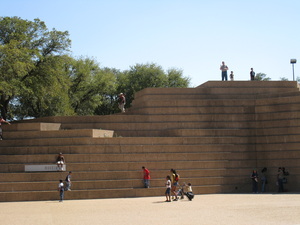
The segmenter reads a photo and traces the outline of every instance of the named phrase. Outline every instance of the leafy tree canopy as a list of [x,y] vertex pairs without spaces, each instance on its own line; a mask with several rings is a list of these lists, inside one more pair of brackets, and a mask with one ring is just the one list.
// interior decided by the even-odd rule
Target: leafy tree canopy
[[280,80],[283,81],[288,81],[288,78],[284,77],[280,77]]
[[182,76],[182,70],[171,69],[166,72],[163,70],[161,66],[152,63],[150,64],[136,64],[135,66],[131,66],[130,69],[125,71],[117,77],[118,89],[119,94],[121,92],[126,94],[126,104],[130,105],[133,99],[135,93],[145,88],[150,87],[188,87],[189,83],[190,83],[190,79]]
[[32,21],[24,20],[18,17],[0,17],[0,105],[1,115],[6,119],[21,119],[31,117],[35,118],[48,116],[69,115],[99,115],[119,112],[117,105],[117,99],[118,93],[122,92],[126,94],[127,106],[130,106],[136,92],[148,87],[188,87],[190,79],[183,76],[182,71],[174,68],[164,71],[158,64],[138,64],[131,66],[129,70],[122,71],[112,68],[102,68],[94,59],[87,57],[74,58],[68,55],[71,44],[68,31],[49,30],[43,21],[36,19]]
[[257,73],[255,77],[256,80],[261,81],[269,81],[272,79],[268,77],[267,76],[265,73]]
[[[23,20],[18,17],[0,17],[0,107],[2,116],[6,118],[11,101],[18,101],[21,96],[24,92],[29,93],[38,90],[35,85],[42,85],[38,82],[43,82],[53,83],[53,80],[57,79],[56,75],[51,71],[46,70],[47,67],[55,70],[55,65],[51,65],[51,63],[57,63],[59,56],[69,49],[71,42],[67,31],[63,32],[54,30],[50,31],[46,27],[45,23],[36,18],[34,21]],[[10,115],[10,117],[14,117],[14,115]]]
[[74,60],[71,69],[70,78],[72,83],[70,89],[69,94],[74,110],[77,115],[93,115],[95,111],[102,103],[106,101],[106,96],[115,92],[116,86],[116,78],[114,74],[111,70],[107,69],[101,69],[97,62],[92,59],[86,58],[84,59]]

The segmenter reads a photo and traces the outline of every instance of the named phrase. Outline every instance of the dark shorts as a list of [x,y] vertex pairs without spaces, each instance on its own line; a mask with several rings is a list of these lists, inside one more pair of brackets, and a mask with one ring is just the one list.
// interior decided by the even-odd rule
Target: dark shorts
[[170,194],[170,190],[172,189],[168,188],[167,188],[165,192],[165,194]]

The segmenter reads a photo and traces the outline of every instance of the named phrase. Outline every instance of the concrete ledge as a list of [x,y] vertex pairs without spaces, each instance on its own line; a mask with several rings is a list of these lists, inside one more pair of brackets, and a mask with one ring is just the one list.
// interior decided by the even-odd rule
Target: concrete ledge
[[171,130],[166,130],[164,133],[165,136],[174,137],[223,137],[246,137],[255,136],[256,134],[256,130],[254,129],[169,129]]
[[80,137],[78,138],[87,137],[95,138],[106,137],[113,137],[114,132],[113,130],[109,130],[89,129],[79,129],[77,130],[71,130],[41,131],[26,131],[18,132],[20,131],[15,132],[13,131],[5,133],[5,139],[9,140],[14,139],[29,139],[48,138],[65,138]]
[[202,84],[196,87],[199,88],[207,87],[214,88],[219,88],[234,87],[238,88],[247,87],[257,88],[276,87],[281,87],[298,88],[298,84],[297,81],[236,81],[232,82],[216,81],[209,81],[207,82]]
[[[157,145],[96,145],[88,145],[84,146],[84,154],[95,154],[108,153],[112,154],[127,153],[157,153],[166,152],[164,153],[187,152],[191,153],[194,152],[211,152],[220,151],[218,152],[229,151],[234,152],[255,151],[255,145],[233,144],[228,144],[208,145],[204,144],[192,145],[184,145],[186,144],[178,145],[174,144],[166,145],[161,145],[157,144]],[[63,152],[65,154],[83,154],[82,145],[72,146],[73,147],[67,146],[43,146],[21,147],[1,147],[0,154],[7,155],[18,155],[23,156],[27,154],[52,154],[56,155],[58,151],[59,152]],[[285,149],[298,150],[298,146],[294,143],[290,143],[283,146],[279,145],[278,147],[272,145],[272,149],[275,151],[279,149]]]
[[66,165],[63,165],[63,166],[62,170],[60,170],[60,168],[55,164],[45,164],[43,165],[25,165],[25,172],[40,172],[44,171],[45,172],[54,171],[66,171]]
[[8,131],[47,131],[60,130],[60,128],[61,124],[59,123],[15,123],[10,126],[5,126],[5,130]]

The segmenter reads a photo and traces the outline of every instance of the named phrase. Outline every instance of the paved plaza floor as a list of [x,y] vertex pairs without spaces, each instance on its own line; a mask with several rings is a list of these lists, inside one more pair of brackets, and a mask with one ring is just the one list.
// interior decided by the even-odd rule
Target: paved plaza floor
[[239,225],[300,225],[300,194],[214,194],[210,195],[196,195],[193,201],[189,201],[185,199],[174,202],[165,202],[165,197],[128,198],[89,200],[67,200],[61,203],[57,201],[23,202],[14,202],[0,203],[0,218],[1,224],[16,225],[84,225],[88,224],[95,225],[99,224],[142,225],[192,225],[196,224],[205,225],[230,225],[234,224]]

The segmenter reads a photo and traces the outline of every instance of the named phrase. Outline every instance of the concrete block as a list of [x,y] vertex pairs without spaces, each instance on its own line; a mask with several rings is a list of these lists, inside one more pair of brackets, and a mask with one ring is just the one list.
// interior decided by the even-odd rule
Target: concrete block
[[4,130],[9,131],[44,131],[55,130],[59,130],[61,125],[60,123],[11,123],[13,124],[9,126],[5,126]]

